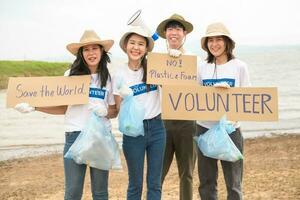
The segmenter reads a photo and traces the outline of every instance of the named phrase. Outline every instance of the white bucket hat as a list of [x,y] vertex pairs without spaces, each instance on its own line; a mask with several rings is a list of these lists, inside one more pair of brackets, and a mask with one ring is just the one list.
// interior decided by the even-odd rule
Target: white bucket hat
[[207,37],[220,36],[225,36],[229,38],[232,42],[234,46],[235,44],[235,43],[231,36],[229,31],[225,26],[223,23],[217,22],[218,23],[213,23],[207,26],[206,34],[201,38],[201,46],[203,50],[208,51],[207,47],[206,49],[205,41]]
[[151,52],[154,46],[154,41],[151,36],[151,35],[147,29],[146,29],[141,26],[131,26],[128,32],[125,33],[121,38],[119,44],[122,50],[126,53],[125,42],[126,37],[130,34],[133,33],[134,33],[146,38],[148,41],[148,46],[147,48],[148,52]]
[[83,47],[84,46],[92,44],[97,44],[103,46],[104,49],[107,53],[112,46],[113,46],[114,42],[113,40],[101,40],[99,36],[92,30],[86,30],[83,34],[81,38],[79,43],[71,43],[66,46],[67,50],[71,52],[73,55],[77,55],[79,48]]

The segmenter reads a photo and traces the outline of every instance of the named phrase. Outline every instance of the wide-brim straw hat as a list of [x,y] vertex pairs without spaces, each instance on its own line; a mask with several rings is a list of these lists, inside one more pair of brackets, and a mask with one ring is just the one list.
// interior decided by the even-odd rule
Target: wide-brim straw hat
[[206,38],[216,36],[225,36],[229,38],[232,42],[234,46],[235,44],[235,43],[229,31],[223,23],[217,22],[218,23],[213,23],[207,26],[206,34],[201,38],[201,46],[203,50],[208,51],[208,50],[205,43],[206,39]]
[[114,42],[113,40],[101,40],[99,36],[97,35],[95,31],[91,30],[86,30],[83,34],[81,38],[79,43],[71,43],[66,46],[67,50],[71,52],[73,55],[77,55],[79,49],[84,46],[93,44],[97,44],[102,46],[107,53],[112,46],[113,46]]
[[154,41],[151,36],[151,35],[147,29],[141,26],[130,26],[129,30],[121,37],[119,44],[122,50],[126,53],[125,40],[128,35],[132,33],[134,33],[141,36],[146,38],[148,40],[148,44],[147,51],[150,52],[153,50],[154,45]]
[[193,28],[193,25],[189,22],[185,20],[182,16],[177,14],[173,14],[172,16],[167,19],[163,20],[158,26],[156,30],[160,37],[164,38],[165,39],[166,39],[165,32],[165,28],[168,22],[175,21],[176,21],[182,24],[187,32],[188,33],[192,32]]

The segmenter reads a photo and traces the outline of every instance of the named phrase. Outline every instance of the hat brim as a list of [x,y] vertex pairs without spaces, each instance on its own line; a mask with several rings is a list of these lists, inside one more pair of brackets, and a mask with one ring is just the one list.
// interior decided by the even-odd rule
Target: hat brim
[[76,56],[78,52],[79,49],[84,46],[93,44],[97,44],[102,46],[107,53],[113,45],[114,43],[114,41],[112,40],[102,40],[100,41],[93,41],[82,43],[72,43],[67,45],[67,50],[72,53],[72,54]]
[[158,25],[156,32],[157,30],[158,35],[163,38],[166,39],[165,30],[165,28],[168,22],[172,21],[176,21],[182,24],[187,32],[188,33],[192,32],[193,28],[193,26],[190,22],[178,19],[167,19],[163,21]]
[[130,32],[126,32],[121,38],[119,44],[120,48],[126,53],[127,53],[125,45],[125,40],[128,35],[132,33],[139,35],[143,37],[147,38],[148,42],[148,44],[147,51],[150,52],[153,50],[154,46],[154,42],[152,38],[153,37],[148,37],[143,35],[143,34],[137,32],[129,31]]
[[201,46],[203,50],[208,51],[208,50],[205,45],[205,42],[206,38],[210,37],[219,36],[225,36],[229,38],[233,43],[235,46],[235,42],[230,35],[219,32],[215,32],[213,33],[207,34],[201,38]]

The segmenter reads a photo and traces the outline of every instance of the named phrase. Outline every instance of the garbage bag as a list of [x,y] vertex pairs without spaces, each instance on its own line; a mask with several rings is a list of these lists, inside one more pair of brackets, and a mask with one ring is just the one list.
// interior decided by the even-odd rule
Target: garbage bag
[[141,135],[144,136],[144,127],[143,122],[145,114],[145,110],[144,105],[143,105],[136,100],[132,95],[128,95],[130,96],[125,97],[121,103],[120,108],[118,120],[119,124],[119,131],[128,136],[136,137]]
[[238,160],[243,159],[243,156],[239,150],[235,145],[231,139],[229,135],[230,134],[235,131],[235,129],[232,124],[226,121],[226,116],[222,117],[218,124],[217,124],[203,134],[202,133],[199,137],[195,137],[196,142],[198,147],[205,156],[217,159],[222,160],[233,162],[234,162]]
[[81,132],[64,157],[69,159],[73,159],[77,164],[86,164],[92,167],[104,170],[117,169],[122,169],[119,148],[117,143],[114,137],[110,131],[106,126],[103,117],[98,117],[96,114],[92,113],[89,119],[87,124],[82,132]]

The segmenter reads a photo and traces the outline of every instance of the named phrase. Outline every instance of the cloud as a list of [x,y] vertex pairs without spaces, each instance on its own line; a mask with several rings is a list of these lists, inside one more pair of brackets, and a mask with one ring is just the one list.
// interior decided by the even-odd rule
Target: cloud
[[[127,29],[126,24],[130,16],[138,9],[142,9],[142,17],[146,24],[154,31],[159,22],[175,13],[181,14],[194,25],[194,30],[188,37],[189,43],[196,43],[194,48],[198,48],[198,42],[205,31],[207,25],[212,22],[221,21],[227,25],[238,44],[259,45],[292,44],[300,44],[300,16],[297,9],[300,7],[297,0],[289,0],[288,2],[281,0],[274,1],[268,0],[264,1],[256,0],[249,1],[243,0],[232,0],[222,1],[218,0],[202,1],[197,2],[190,0],[167,0],[163,1],[159,0],[130,0],[126,1],[112,0],[106,2],[95,0],[53,0],[49,1],[31,0],[22,1],[16,0],[0,0],[0,52],[1,50],[0,59],[38,59],[62,57],[71,58],[65,48],[66,44],[78,41],[80,37],[85,29],[93,29],[103,38],[115,39],[115,44],[111,51],[117,55],[122,55],[118,45],[119,39]],[[158,42],[159,48],[164,48],[164,42]]]

